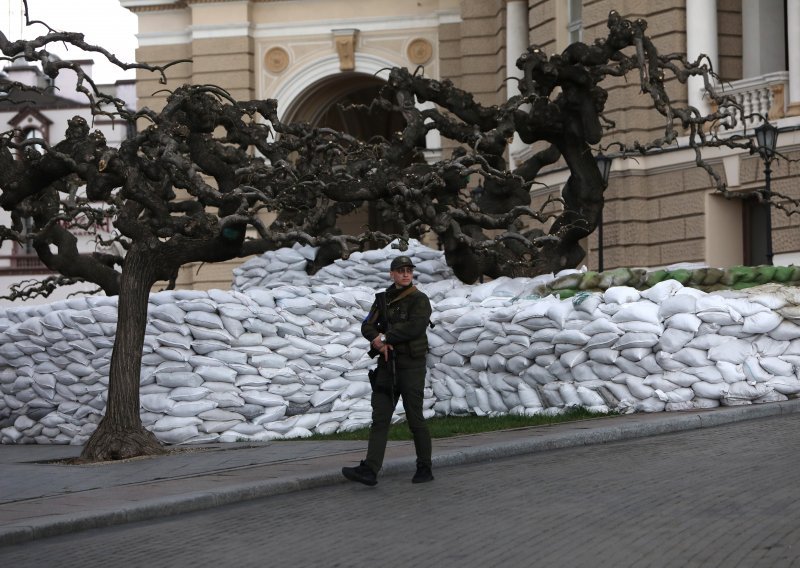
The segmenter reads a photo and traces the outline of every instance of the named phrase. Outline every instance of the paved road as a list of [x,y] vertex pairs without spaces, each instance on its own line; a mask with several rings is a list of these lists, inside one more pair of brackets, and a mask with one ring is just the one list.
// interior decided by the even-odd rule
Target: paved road
[[347,566],[519,566],[622,567],[626,566],[769,567],[800,566],[800,415],[791,415],[745,421],[723,426],[635,440],[521,456],[492,462],[438,469],[435,483],[412,486],[407,475],[382,477],[377,488],[343,484],[268,498],[181,516],[90,531],[0,548],[0,566],[75,566],[196,566]]

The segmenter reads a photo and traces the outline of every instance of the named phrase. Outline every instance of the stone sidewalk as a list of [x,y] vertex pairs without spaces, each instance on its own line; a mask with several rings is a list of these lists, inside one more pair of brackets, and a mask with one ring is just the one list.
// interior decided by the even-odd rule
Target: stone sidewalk
[[[342,465],[356,465],[365,453],[366,441],[326,441],[318,442],[300,440],[252,444],[225,444],[173,447],[170,455],[114,463],[74,466],[59,461],[79,455],[81,448],[70,446],[0,446],[0,546],[88,529],[162,517],[273,495],[344,482],[340,472]],[[477,462],[556,449],[615,441],[714,426],[749,419],[800,412],[800,399],[785,402],[722,408],[712,410],[630,415],[456,437],[434,441],[434,468]],[[415,465],[413,444],[409,442],[390,442],[383,471],[387,473],[413,472]]]

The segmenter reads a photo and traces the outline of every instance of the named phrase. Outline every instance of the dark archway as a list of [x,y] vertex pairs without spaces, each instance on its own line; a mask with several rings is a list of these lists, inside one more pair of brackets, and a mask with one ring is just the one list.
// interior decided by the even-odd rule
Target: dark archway
[[[369,113],[362,109],[347,108],[353,105],[368,106],[377,96],[385,81],[370,75],[358,73],[344,73],[321,80],[310,87],[287,109],[286,120],[290,122],[307,122],[315,126],[326,127],[347,133],[360,140],[367,141],[376,136],[390,138],[393,133],[402,131],[406,124],[401,114],[397,112],[381,111]],[[379,218],[373,206],[365,207],[341,218],[337,222],[337,227],[345,234],[358,234],[364,231],[364,225],[368,224],[371,228],[388,233],[400,233],[400,227]]]

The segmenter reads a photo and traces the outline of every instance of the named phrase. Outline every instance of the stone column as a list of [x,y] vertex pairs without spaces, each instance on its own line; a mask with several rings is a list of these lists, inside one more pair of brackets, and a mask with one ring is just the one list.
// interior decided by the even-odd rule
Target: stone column
[[[528,0],[508,0],[506,4],[506,79],[507,99],[520,94],[517,79],[523,76],[523,71],[516,67],[516,61],[529,45],[528,36]],[[509,146],[509,170],[516,166],[513,154],[524,149],[526,145],[515,134],[512,142]]]
[[[687,41],[687,55],[689,61],[695,61],[700,54],[705,54],[709,59],[715,71],[718,69],[719,62],[718,51],[718,34],[716,0],[693,0],[687,2],[686,17]],[[701,113],[706,114],[711,110],[704,99],[703,86],[703,81],[701,77],[690,77],[688,84],[688,99],[689,105],[696,107]]]
[[788,48],[789,90],[787,115],[800,115],[800,0],[787,0],[787,28]]

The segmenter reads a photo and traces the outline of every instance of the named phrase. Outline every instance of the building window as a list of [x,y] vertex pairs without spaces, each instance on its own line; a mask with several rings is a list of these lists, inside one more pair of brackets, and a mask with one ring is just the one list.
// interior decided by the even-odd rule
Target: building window
[[582,41],[582,0],[568,0],[568,22],[567,26],[569,39],[569,44]]

